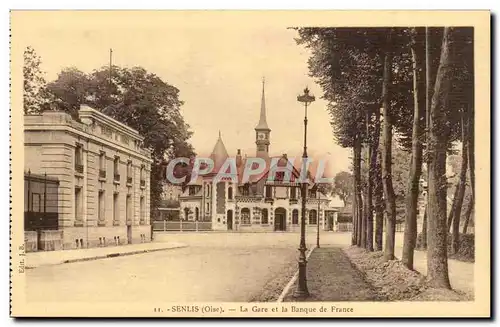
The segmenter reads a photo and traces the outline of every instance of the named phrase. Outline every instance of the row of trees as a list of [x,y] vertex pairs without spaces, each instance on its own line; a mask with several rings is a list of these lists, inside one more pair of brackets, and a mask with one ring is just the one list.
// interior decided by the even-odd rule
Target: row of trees
[[[324,92],[322,96],[327,102],[335,138],[341,146],[353,148],[353,212],[354,230],[351,242],[370,251],[383,250],[385,260],[395,260],[395,228],[398,209],[394,181],[393,161],[397,159],[398,153],[407,153],[408,161],[404,197],[404,210],[405,228],[402,261],[409,269],[413,269],[413,259],[417,236],[417,214],[421,180],[428,183],[428,199],[422,236],[428,248],[428,281],[431,286],[450,288],[447,265],[447,247],[448,225],[452,227],[453,251],[458,249],[460,217],[466,182],[466,172],[468,168],[473,195],[474,176],[473,119],[474,115],[473,28],[415,28],[297,28],[298,34],[297,43],[310,48],[309,68],[311,76],[315,77]],[[456,142],[462,143],[462,163],[452,209],[447,222],[447,194],[446,159]],[[474,199],[472,194],[467,209],[467,218],[473,209]]]
[[77,119],[79,109],[81,104],[86,104],[135,129],[144,137],[144,147],[151,150],[153,161],[151,168],[151,213],[154,218],[161,197],[163,182],[163,166],[165,162],[177,156],[191,157],[195,154],[189,140],[192,134],[180,111],[182,103],[179,98],[179,89],[163,81],[156,75],[147,71],[143,67],[123,68],[115,66],[99,68],[88,74],[72,67],[64,69],[59,73],[57,79],[51,82],[47,83],[40,68],[41,60],[32,47],[28,47],[24,53],[24,114],[37,114],[45,110],[55,110],[67,112]]

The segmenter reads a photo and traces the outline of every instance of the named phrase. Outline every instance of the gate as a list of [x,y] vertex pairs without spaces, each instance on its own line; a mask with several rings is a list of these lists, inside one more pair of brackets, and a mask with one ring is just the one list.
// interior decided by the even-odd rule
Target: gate
[[25,197],[24,206],[24,230],[29,231],[58,230],[59,226],[58,221],[58,192],[59,182],[57,178],[41,175],[33,174],[29,171],[24,176],[24,199]]

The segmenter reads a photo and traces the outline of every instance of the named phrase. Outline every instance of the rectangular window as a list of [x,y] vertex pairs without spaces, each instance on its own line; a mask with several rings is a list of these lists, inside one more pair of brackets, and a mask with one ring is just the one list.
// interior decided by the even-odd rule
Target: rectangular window
[[140,186],[143,188],[145,188],[146,184],[145,177],[145,167],[143,164],[140,169]]
[[194,195],[196,194],[196,190],[195,186],[189,186],[189,195]]
[[140,224],[145,224],[145,200],[144,196],[141,196],[140,199]]
[[76,144],[75,151],[75,171],[79,173],[83,173],[83,146],[80,144]]
[[119,193],[114,193],[113,196],[113,219],[114,225],[118,225],[120,220],[119,213],[119,207],[118,203],[119,197]]
[[106,157],[105,152],[101,151],[99,157],[99,178],[106,178]]
[[297,197],[296,187],[291,187],[290,190],[290,198],[292,199],[296,199]]
[[132,183],[132,162],[130,159],[127,163],[127,183],[130,184]]
[[102,223],[105,221],[105,195],[104,190],[99,190],[98,195],[98,221]]
[[120,182],[120,177],[119,166],[120,158],[117,156],[115,156],[113,166],[114,181]]

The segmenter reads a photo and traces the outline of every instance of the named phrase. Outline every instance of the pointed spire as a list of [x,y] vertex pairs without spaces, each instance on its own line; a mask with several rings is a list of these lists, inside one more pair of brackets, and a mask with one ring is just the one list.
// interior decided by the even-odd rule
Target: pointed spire
[[261,104],[260,117],[259,122],[255,129],[261,129],[270,130],[267,124],[266,118],[266,114],[265,95],[265,78],[263,78],[262,81],[262,93]]
[[219,136],[217,141],[213,149],[212,153],[210,157],[214,162],[215,166],[218,167],[228,158],[228,153],[224,144],[222,140],[221,133],[220,129],[219,132]]

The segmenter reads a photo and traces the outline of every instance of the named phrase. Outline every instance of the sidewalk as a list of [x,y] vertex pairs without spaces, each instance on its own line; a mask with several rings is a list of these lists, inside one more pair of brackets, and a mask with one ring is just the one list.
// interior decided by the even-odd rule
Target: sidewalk
[[[471,296],[474,296],[474,263],[460,261],[452,259],[448,259],[448,270],[451,286],[455,290],[461,291]],[[414,269],[424,275],[427,275],[427,251],[414,251]],[[402,247],[396,246],[395,255],[399,260],[402,256]]]
[[[307,278],[308,288],[310,295],[305,301],[377,301],[377,294],[373,289],[364,279],[362,274],[354,268],[347,257],[339,247],[323,247],[314,249],[308,261],[307,268]],[[296,281],[283,300],[287,302],[299,301],[293,298],[293,291],[296,289]]]
[[41,266],[56,265],[60,264],[108,258],[158,251],[177,248],[186,247],[187,245],[177,242],[154,242],[150,243],[146,243],[127,245],[96,248],[67,250],[31,252],[26,254],[26,268],[36,268]]

